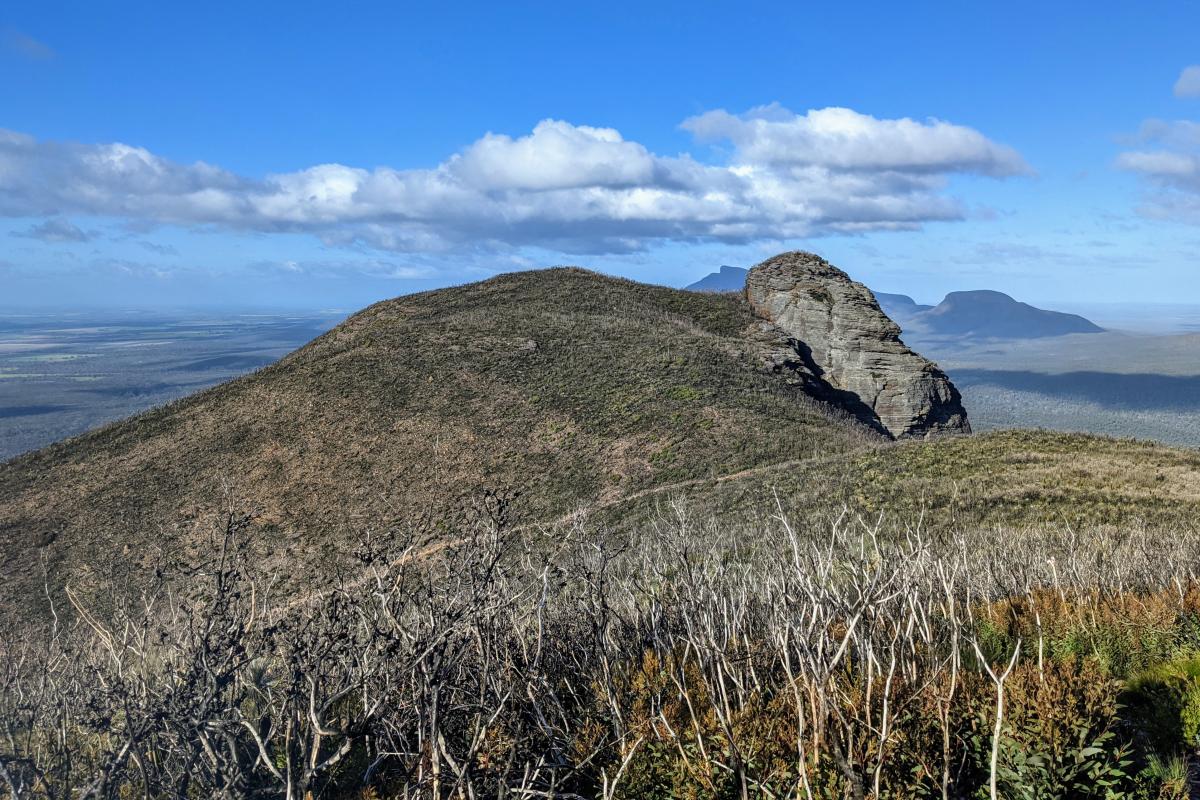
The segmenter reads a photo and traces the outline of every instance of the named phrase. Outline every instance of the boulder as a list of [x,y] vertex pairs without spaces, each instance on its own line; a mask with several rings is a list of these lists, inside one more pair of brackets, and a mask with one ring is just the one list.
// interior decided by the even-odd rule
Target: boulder
[[825,384],[830,398],[865,422],[895,438],[922,437],[938,433],[965,433],[971,431],[959,392],[940,368],[907,347],[899,338],[900,328],[882,311],[871,291],[817,255],[799,251],[780,254],[750,269],[745,294],[754,312],[786,334],[806,372]]

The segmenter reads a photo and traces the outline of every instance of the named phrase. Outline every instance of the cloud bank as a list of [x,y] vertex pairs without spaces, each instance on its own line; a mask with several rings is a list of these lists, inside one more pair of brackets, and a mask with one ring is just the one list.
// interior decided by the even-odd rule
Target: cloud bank
[[973,129],[939,120],[880,119],[843,108],[827,108],[798,115],[774,104],[741,114],[713,110],[682,123],[699,143],[714,145],[715,164],[688,154],[660,155],[610,129],[547,119],[519,138],[490,133],[430,169],[359,168],[333,163],[252,179],[206,163],[179,164],[127,143],[89,144],[37,140],[21,133],[0,130],[0,215],[12,217],[90,215],[118,218],[137,225],[170,224],[240,231],[313,233],[329,244],[363,246],[398,252],[442,252],[466,248],[493,250],[533,246],[571,253],[605,253],[641,249],[664,241],[741,243],[839,233],[916,228],[927,222],[964,218],[964,206],[946,193],[949,178],[957,173],[1002,178],[1030,172],[1020,154]]
[[1119,154],[1116,164],[1119,168],[1135,173],[1146,181],[1151,190],[1139,210],[1146,217],[1200,224],[1200,122],[1151,120],[1143,124],[1140,136],[1143,147]]

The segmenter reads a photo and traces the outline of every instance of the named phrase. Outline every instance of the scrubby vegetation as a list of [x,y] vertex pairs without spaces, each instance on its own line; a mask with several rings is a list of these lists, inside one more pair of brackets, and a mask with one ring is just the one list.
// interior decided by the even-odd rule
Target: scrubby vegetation
[[250,555],[257,525],[233,513],[214,529],[209,558],[197,563],[163,563],[155,586],[111,615],[94,614],[77,595],[48,588],[54,614],[44,632],[4,636],[0,657],[0,783],[20,797],[232,797],[975,798],[1185,798],[1200,730],[1200,536],[1190,530],[1032,528],[931,534],[917,519],[862,517],[848,509],[823,521],[799,524],[775,508],[761,526],[729,527],[675,505],[634,535],[618,535],[582,518],[550,528],[511,525],[505,500],[490,496],[475,512],[437,523],[442,545],[425,545],[431,532],[418,525],[365,533],[334,590],[302,596],[282,592]]
[[454,497],[488,486],[520,486],[528,515],[547,519],[587,504],[763,465],[847,452],[879,440],[862,426],[839,423],[781,376],[764,373],[756,351],[755,318],[737,297],[699,294],[609,278],[575,268],[499,276],[486,282],[398,298],[370,307],[273,366],[131,419],[0,465],[0,599],[22,607],[39,600],[37,546],[50,539],[49,565],[57,581],[100,586],[114,570],[139,571],[127,555],[152,552],[164,538],[194,544],[195,520],[209,498],[231,489],[258,511],[266,536],[290,564],[319,559],[365,519],[398,519],[451,506]]
[[[814,400],[770,365],[780,343],[736,297],[677,292],[563,268],[381,302],[261,372],[0,466],[0,796],[47,798],[728,798],[1186,798],[1192,785],[1200,733],[1200,455],[1159,445],[1027,430],[893,444]],[[506,489],[461,512],[454,497],[478,496],[478,486],[520,487],[519,501]],[[211,497],[236,497],[216,522]]]
[[[697,483],[686,494],[694,507],[732,523],[762,517],[762,509],[779,501],[791,518],[809,519],[848,504],[869,515],[886,514],[914,519],[924,517],[926,528],[944,533],[959,528],[999,527],[1008,530],[1047,525],[1113,532],[1142,524],[1169,531],[1200,519],[1200,453],[1143,441],[1032,430],[1008,430],[970,436],[906,442],[797,463],[783,464]],[[663,495],[632,499],[619,508],[621,522],[632,523],[655,510]]]

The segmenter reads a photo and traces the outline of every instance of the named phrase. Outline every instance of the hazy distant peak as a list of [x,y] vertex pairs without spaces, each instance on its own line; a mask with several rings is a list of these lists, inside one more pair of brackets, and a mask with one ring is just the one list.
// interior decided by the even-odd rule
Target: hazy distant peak
[[1096,333],[1104,330],[1080,315],[1041,309],[1017,300],[1000,291],[986,289],[949,292],[937,306],[909,317],[904,327],[912,333],[938,335],[949,334],[974,336],[984,338],[1037,338],[1078,333]]
[[999,303],[1017,303],[1021,305],[1029,305],[1016,300],[1011,296],[996,290],[981,289],[977,290],[965,290],[949,292],[943,300],[941,305],[958,302],[969,302],[982,303],[986,302]]
[[874,292],[876,299],[880,301],[886,300],[900,305],[915,306],[916,304],[915,300],[908,295],[891,293],[878,292]]
[[902,294],[879,292],[873,292],[876,299],[885,312],[892,317],[908,315],[933,308],[931,306],[917,303],[912,297]]
[[725,265],[721,265],[718,272],[711,273],[698,281],[684,287],[685,289],[695,291],[716,291],[721,292],[740,291],[745,287],[748,269]]

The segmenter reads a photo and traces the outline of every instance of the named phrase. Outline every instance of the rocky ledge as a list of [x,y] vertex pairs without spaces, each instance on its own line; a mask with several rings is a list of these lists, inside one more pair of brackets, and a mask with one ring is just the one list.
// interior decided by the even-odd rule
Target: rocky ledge
[[[804,372],[818,395],[822,393],[873,427],[894,437],[922,437],[937,433],[968,433],[970,429],[959,391],[936,365],[908,348],[899,338],[900,328],[885,315],[869,289],[823,259],[808,252],[790,252],[773,257],[749,270],[745,292],[753,311],[784,333],[799,362],[793,368]],[[776,357],[777,364],[787,361]]]

